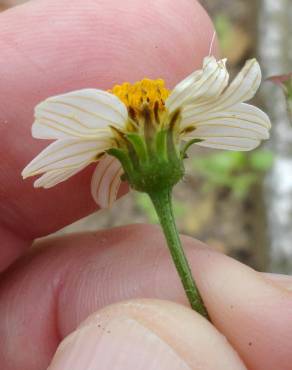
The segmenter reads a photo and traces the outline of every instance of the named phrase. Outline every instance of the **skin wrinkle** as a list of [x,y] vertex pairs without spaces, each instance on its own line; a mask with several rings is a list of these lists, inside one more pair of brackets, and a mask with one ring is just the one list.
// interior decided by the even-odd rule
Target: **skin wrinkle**
[[[138,258],[142,261],[148,254],[148,256],[153,254],[153,252],[151,252],[151,248],[149,251],[148,248],[149,247],[142,248],[145,249],[146,255],[145,257],[142,254],[141,259],[140,257]],[[106,266],[107,266],[109,262],[108,262],[102,267],[103,266],[99,264],[99,271],[106,271],[107,270]],[[129,227],[128,229],[129,231],[127,232],[131,234],[130,230],[132,230],[132,233],[134,233],[134,235],[138,232],[139,234],[139,230],[135,231],[133,227]],[[70,281],[70,274],[68,277],[68,281],[66,278],[62,288],[65,289],[68,282]],[[169,258],[167,254],[167,251],[163,249],[163,252],[167,261],[169,261]],[[73,281],[72,284],[72,288],[76,289],[76,282]],[[118,265],[124,264],[120,259],[117,261]],[[124,260],[126,257],[124,257],[123,250],[121,250],[121,256]],[[99,280],[104,281],[104,279],[100,277],[96,280],[101,281]],[[157,242],[157,237],[155,237],[156,231],[153,237]],[[80,274],[77,274],[77,279],[79,279]],[[137,266],[137,270],[139,268],[140,270],[139,263]],[[151,228],[149,228],[151,231],[153,234],[153,229]],[[64,310],[60,309],[60,313],[61,312]],[[145,226],[143,226],[143,229],[145,229]],[[126,245],[127,242],[125,242],[125,244],[122,245]],[[155,245],[153,245],[153,248],[155,248]],[[151,267],[153,264],[154,263],[151,263]],[[139,256],[141,255],[141,253],[139,253]],[[134,263],[137,264],[137,261]],[[105,304],[106,304],[106,302],[102,303]],[[156,230],[158,231],[158,227]],[[107,242],[110,243],[110,241]],[[110,257],[110,256],[111,255],[107,256]],[[87,269],[84,270],[87,271]],[[67,275],[66,272],[65,275]],[[101,294],[101,292],[98,293]],[[82,252],[85,253],[87,252]],[[156,251],[155,254],[156,256]]]
[[[11,240],[15,240],[14,244],[18,244],[16,247],[22,249],[20,244],[31,245],[31,238],[27,234],[27,228],[20,229],[16,228],[14,223],[10,222],[10,217],[12,220],[18,216],[25,216],[22,210],[18,208],[17,201],[17,197],[14,201],[15,207],[11,207],[6,206],[5,202],[6,198],[2,204],[0,201],[0,233],[1,239],[3,244],[6,244],[6,248],[10,248]],[[3,255],[5,255],[5,250],[3,250]],[[2,252],[0,255],[0,259],[1,261]],[[17,238],[20,243],[16,242]],[[10,237],[13,236],[13,238]]]
[[153,277],[154,285],[154,291],[157,292],[157,289],[159,284],[157,284],[159,281],[159,271],[162,259],[164,258],[166,250],[161,249],[163,250],[158,250],[158,253],[157,253],[153,262],[153,272],[152,274],[154,278]]
[[[83,309],[84,303],[83,297],[84,291],[91,281],[98,282],[96,286],[97,295],[95,296],[100,298],[95,301],[94,305],[102,306],[106,305],[110,302],[121,300],[121,296],[129,298],[136,294],[139,291],[147,289],[147,296],[153,296],[152,290],[153,282],[149,285],[148,280],[153,280],[147,278],[137,281],[134,277],[138,271],[147,272],[152,265],[152,261],[148,264],[150,256],[153,256],[153,248],[155,251],[155,256],[158,251],[155,243],[151,249],[149,245],[145,246],[141,245],[138,256],[133,256],[130,262],[127,250],[127,245],[133,243],[131,235],[137,240],[137,235],[143,230],[148,230],[152,234],[151,239],[157,243],[157,241],[163,241],[162,236],[158,228],[153,229],[152,227],[145,225],[133,225],[128,227],[114,229],[123,231],[129,234],[128,240],[124,240],[122,235],[120,235],[120,241],[113,241],[107,240],[107,247],[106,251],[103,255],[104,258],[96,260],[94,258],[91,263],[97,264],[94,270],[85,268],[81,268],[84,274],[79,273],[72,277],[67,279],[64,288],[67,293],[63,296],[61,304],[59,306],[60,317],[63,317],[64,308],[68,305],[68,301],[73,299],[83,312],[81,317],[78,313],[79,320],[83,320],[86,316],[88,311]],[[104,288],[113,278],[110,279],[108,274],[112,274],[114,271],[114,279],[118,282],[112,290],[108,293]],[[62,328],[63,335],[71,331],[72,326]],[[118,243],[119,256],[116,250],[109,247],[112,244]],[[111,266],[121,266],[118,276]],[[75,316],[71,318],[75,321],[71,325],[76,326]],[[166,252],[165,254],[166,261],[170,261]],[[176,275],[174,269],[172,274]],[[90,310],[91,305],[86,308]],[[83,295],[80,294],[83,289]],[[115,252],[114,256],[111,252]],[[129,284],[125,283],[129,280]],[[71,296],[67,295],[71,292]],[[111,234],[107,233],[108,237]]]
[[[17,321],[11,312],[17,311],[21,301],[28,296],[31,296],[31,289],[34,284],[32,276],[34,275],[38,265],[38,259],[44,259],[36,251],[30,255],[27,255],[22,261],[15,264],[2,275],[0,283],[0,293],[2,305],[0,305],[1,315],[7,321],[6,330],[5,332],[4,319],[0,327],[1,337],[3,338],[0,353],[0,364],[10,364],[13,357],[18,364],[18,356],[15,356],[15,348],[25,348],[22,355],[23,359],[19,363],[20,367],[22,362],[26,363],[29,358],[33,345],[30,340],[27,344],[27,331],[34,331],[33,327],[37,324],[37,328],[34,340],[37,342],[46,340],[46,346],[41,346],[38,355],[31,358],[34,362],[35,366],[39,366],[39,358],[45,356],[52,355],[56,345],[61,339],[58,329],[56,325],[55,316],[56,311],[55,306],[58,290],[60,286],[60,282],[58,278],[63,273],[60,268],[57,275],[55,274],[53,279],[48,279],[45,290],[38,286],[35,286],[36,299],[31,302],[37,302],[39,310],[31,317],[34,305],[31,303],[22,307],[17,316]],[[46,275],[50,269],[50,263],[47,259],[45,264],[43,263],[41,275]],[[6,289],[6,300],[4,293]],[[25,267],[19,270],[20,266]],[[8,291],[5,287],[9,287]]]
[[[6,226],[3,222],[0,226],[1,243],[0,246],[0,273],[5,270],[5,268],[11,264],[22,252],[22,248],[28,248],[31,244],[31,240],[29,239],[26,240],[22,235],[17,235],[13,229],[12,231],[10,225]],[[1,274],[0,277],[1,279]]]

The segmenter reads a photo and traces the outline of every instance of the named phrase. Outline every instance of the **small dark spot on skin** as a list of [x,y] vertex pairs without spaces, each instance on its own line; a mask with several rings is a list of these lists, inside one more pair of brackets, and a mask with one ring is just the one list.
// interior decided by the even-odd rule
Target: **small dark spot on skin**
[[112,332],[109,330],[106,332],[109,334]]
[[252,346],[252,342],[249,342],[248,345],[251,346]]
[[235,307],[232,305],[230,305],[230,309],[233,309]]
[[101,326],[100,324],[97,325],[99,329]]

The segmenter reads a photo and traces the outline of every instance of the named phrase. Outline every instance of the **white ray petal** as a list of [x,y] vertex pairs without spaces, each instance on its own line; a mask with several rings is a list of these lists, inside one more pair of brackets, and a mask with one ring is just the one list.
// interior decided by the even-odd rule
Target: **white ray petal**
[[109,125],[111,125],[123,128],[128,116],[127,110],[124,104],[114,95],[104,91],[96,89],[83,89],[56,96],[50,97],[35,107],[35,121],[32,127],[32,133],[33,137],[44,139],[56,139],[73,137],[80,138],[90,138],[94,137],[102,130],[107,130]]
[[83,166],[76,168],[64,170],[65,169],[55,170],[49,171],[45,173],[34,182],[34,187],[37,188],[43,187],[44,188],[50,188],[66,180],[79,172],[85,168],[88,164],[89,163],[85,163]]
[[225,66],[226,60],[221,60],[217,62],[214,57],[205,57],[203,65],[203,69],[195,72],[190,75],[185,79],[175,86],[172,92],[166,101],[166,105],[170,112],[171,112],[180,107],[187,104],[192,104],[201,100],[219,96],[226,86],[228,82],[229,76]]
[[91,192],[94,199],[97,204],[102,208],[109,208],[116,199],[118,190],[120,186],[121,180],[121,176],[123,172],[120,162],[112,156],[106,155],[100,160],[93,174],[91,184]]
[[196,138],[221,137],[247,138],[262,140],[270,138],[269,137],[267,130],[261,130],[248,128],[243,128],[239,126],[233,126],[233,122],[231,120],[230,122],[226,120],[223,124],[217,123],[217,122],[199,125],[197,127],[188,137]]
[[221,111],[228,109],[234,105],[251,99],[255,94],[260,84],[261,80],[261,72],[260,67],[258,63],[255,59],[252,59],[247,61],[245,65],[233,81],[219,97],[215,97],[208,100],[202,101],[197,104],[192,106],[188,106],[184,108],[185,112],[191,110],[193,115],[205,114],[206,112]]
[[261,70],[259,64],[256,59],[252,59],[247,61],[242,69],[223,94],[218,102],[221,108],[223,107],[226,108],[238,103],[240,103],[252,99],[257,91],[261,82]]
[[261,142],[261,140],[244,137],[218,137],[214,136],[216,137],[210,137],[206,138],[203,142],[197,143],[197,145],[205,147],[207,147],[215,149],[220,149],[236,151],[248,151],[253,149],[257,147]]
[[189,125],[194,124],[218,117],[220,120],[227,117],[236,120],[242,121],[243,125],[245,121],[248,127],[250,123],[254,123],[267,129],[271,129],[271,123],[269,118],[267,114],[260,109],[252,105],[244,103],[239,103],[225,110],[221,111],[209,111],[199,112],[196,106],[192,106],[188,107],[183,111],[182,116],[181,127],[184,128]]
[[227,111],[215,112],[208,112],[204,114],[193,114],[192,109],[182,114],[183,116],[181,126],[182,129],[191,126],[195,127],[194,131],[187,134],[188,137],[205,138],[209,136],[214,136],[223,137],[221,136],[256,138],[254,139],[264,140],[269,138],[269,129],[271,126],[270,120],[266,114],[258,108],[248,104],[241,103],[231,107]]
[[102,137],[101,139],[89,140],[64,139],[55,141],[46,148],[26,166],[22,173],[23,178],[54,170],[68,170],[82,167],[84,164],[88,164],[96,159],[97,155],[103,152],[111,146],[111,140]]

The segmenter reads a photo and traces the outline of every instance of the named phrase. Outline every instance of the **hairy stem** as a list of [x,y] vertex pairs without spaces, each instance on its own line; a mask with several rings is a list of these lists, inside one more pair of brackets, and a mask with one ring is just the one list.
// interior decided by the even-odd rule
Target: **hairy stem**
[[176,226],[172,206],[171,189],[164,189],[157,192],[149,194],[150,197],[158,215],[171,255],[176,268],[191,306],[193,309],[208,319],[208,314],[201,297],[192,275],[191,270],[184,252]]

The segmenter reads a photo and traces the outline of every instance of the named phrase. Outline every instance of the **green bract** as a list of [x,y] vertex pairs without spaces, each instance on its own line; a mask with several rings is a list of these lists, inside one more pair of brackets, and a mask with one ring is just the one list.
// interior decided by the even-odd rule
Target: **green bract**
[[124,170],[124,174],[123,178],[128,181],[131,187],[136,190],[148,193],[159,190],[172,188],[184,175],[184,168],[182,156],[175,141],[174,135],[171,129],[165,129],[153,133],[153,137],[149,140],[139,134],[126,134],[124,138],[126,144],[126,148],[117,149],[113,148],[108,150],[108,153],[118,158],[122,165]]

